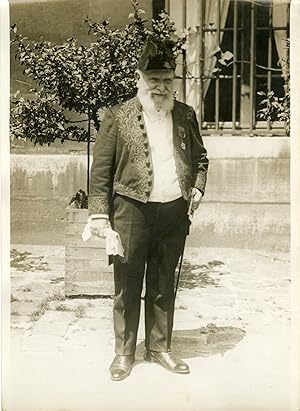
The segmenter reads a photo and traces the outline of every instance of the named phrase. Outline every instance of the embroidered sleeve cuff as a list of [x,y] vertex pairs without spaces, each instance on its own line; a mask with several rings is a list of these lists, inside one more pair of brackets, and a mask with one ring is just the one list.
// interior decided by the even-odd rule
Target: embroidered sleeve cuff
[[107,200],[107,199],[104,198],[99,196],[90,196],[88,200],[88,203],[89,215],[93,215],[102,214],[108,215],[109,213],[109,204]]
[[206,183],[207,176],[206,178],[206,173],[199,173],[201,174],[197,174],[196,178],[195,176],[195,180],[194,187],[195,187],[201,191],[204,196],[205,189]]

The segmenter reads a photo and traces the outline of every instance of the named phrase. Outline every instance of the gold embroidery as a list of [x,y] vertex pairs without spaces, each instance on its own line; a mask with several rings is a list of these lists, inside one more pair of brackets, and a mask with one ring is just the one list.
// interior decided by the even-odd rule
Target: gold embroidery
[[192,107],[189,107],[189,109],[187,113],[187,119],[190,121],[194,116],[194,112]]
[[207,177],[206,172],[199,172],[195,178],[195,182],[194,186],[204,192],[206,184]]
[[122,105],[116,116],[118,120],[119,124],[120,133],[129,151],[129,158],[135,165],[138,171],[140,178],[139,184],[136,185],[136,191],[141,195],[145,195],[145,192],[149,189],[147,161],[149,156],[146,152],[144,144],[147,140],[147,135],[142,131],[139,119],[141,119],[141,110],[138,105],[138,101],[136,99],[132,99],[122,104]]
[[146,193],[137,193],[137,189],[136,191],[135,189],[124,185],[118,182],[114,182],[113,187],[115,192],[117,192],[117,193],[128,197],[145,203],[147,202],[148,197]]
[[88,199],[88,204],[89,214],[99,214],[103,213],[104,214],[108,214],[109,212],[109,204],[107,200],[102,197],[98,196],[90,196]]

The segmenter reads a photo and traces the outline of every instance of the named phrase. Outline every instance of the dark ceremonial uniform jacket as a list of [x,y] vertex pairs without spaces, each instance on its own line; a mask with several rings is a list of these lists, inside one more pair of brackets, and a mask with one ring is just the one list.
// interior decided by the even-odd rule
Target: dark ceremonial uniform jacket
[[[149,143],[142,113],[142,107],[137,97],[108,109],[101,124],[96,140],[91,171],[90,184],[90,191],[88,205],[90,214],[110,214],[111,200],[114,192],[131,198],[144,203],[148,201],[153,182],[153,171]],[[193,108],[176,100],[172,111],[173,127],[173,140],[176,169],[179,183],[183,197],[188,200],[190,195],[191,187],[197,187],[204,195],[208,165],[207,153],[200,134],[197,120]]]

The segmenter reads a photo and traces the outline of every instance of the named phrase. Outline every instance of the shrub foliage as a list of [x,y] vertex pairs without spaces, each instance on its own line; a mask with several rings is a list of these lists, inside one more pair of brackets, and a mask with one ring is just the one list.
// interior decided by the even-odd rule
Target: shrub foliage
[[[16,25],[11,28],[12,42],[17,45],[16,58],[24,68],[23,73],[32,80],[35,85],[31,90],[30,97],[25,98],[19,91],[13,97],[11,103],[11,134],[12,138],[30,139],[34,144],[50,144],[57,139],[63,140],[91,141],[90,128],[92,124],[97,131],[101,122],[100,110],[131,98],[136,93],[134,74],[142,47],[148,35],[163,39],[172,39],[175,53],[180,53],[185,41],[184,37],[179,38],[176,34],[174,23],[164,11],[158,20],[147,21],[144,17],[144,11],[138,8],[138,2],[132,0],[133,11],[129,16],[129,23],[123,28],[111,28],[108,21],[94,22],[88,18],[84,20],[90,39],[88,45],[82,45],[74,38],[70,38],[60,45],[45,41],[35,42],[19,34]],[[83,116],[83,120],[79,121],[74,120],[74,113]]]

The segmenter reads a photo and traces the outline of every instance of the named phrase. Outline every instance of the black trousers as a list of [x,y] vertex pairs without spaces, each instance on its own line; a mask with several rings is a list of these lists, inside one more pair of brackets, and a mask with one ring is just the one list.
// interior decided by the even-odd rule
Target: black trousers
[[120,195],[115,195],[113,202],[113,212],[111,216],[112,226],[120,235],[124,250],[124,257],[114,256],[114,273],[115,293],[113,313],[114,315],[115,351],[117,355],[130,355],[135,353],[140,313],[141,295],[144,275],[146,274],[145,316],[145,345],[147,349],[164,352],[170,349],[174,310],[174,284],[175,270],[184,245],[184,241],[189,229],[189,221],[187,215],[187,202],[182,198],[166,203],[149,202],[145,204]]

